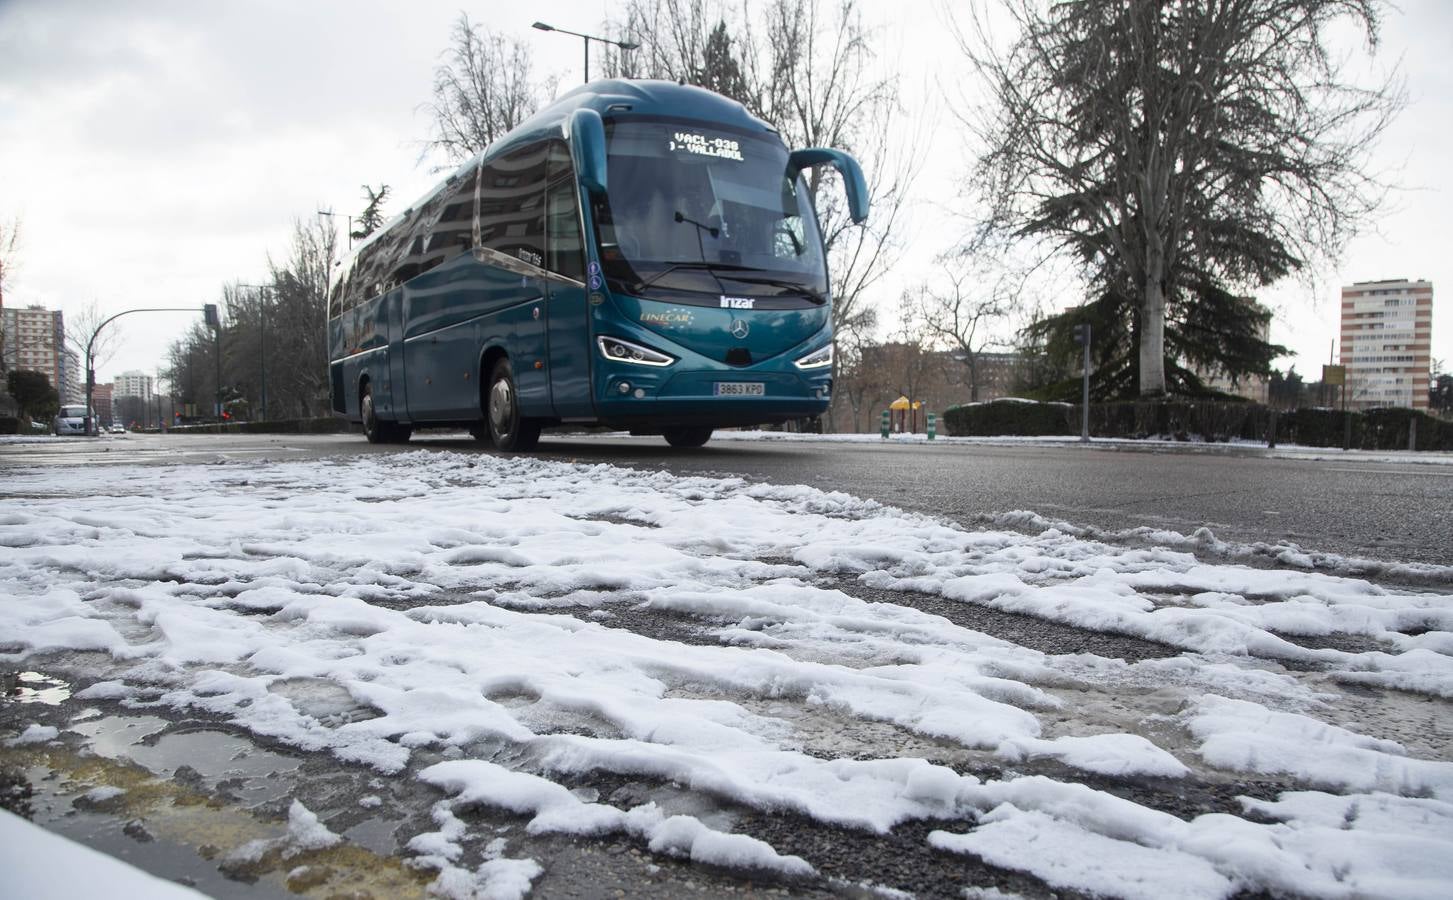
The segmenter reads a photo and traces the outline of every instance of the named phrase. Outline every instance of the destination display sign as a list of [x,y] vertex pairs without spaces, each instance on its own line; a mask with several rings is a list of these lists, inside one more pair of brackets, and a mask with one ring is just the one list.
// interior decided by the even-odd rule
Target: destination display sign
[[695,132],[678,131],[673,133],[672,138],[668,140],[668,150],[674,153],[685,153],[693,155],[711,156],[738,161],[744,161],[739,142],[734,139],[723,137],[715,137]]

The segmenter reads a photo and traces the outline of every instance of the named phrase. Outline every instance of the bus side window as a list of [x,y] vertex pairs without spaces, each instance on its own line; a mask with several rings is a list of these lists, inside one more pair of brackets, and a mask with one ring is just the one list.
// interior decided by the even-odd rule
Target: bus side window
[[540,143],[521,148],[486,164],[481,180],[479,211],[481,245],[496,250],[535,266],[544,267],[544,213],[543,200],[546,171],[546,144]]
[[549,184],[546,200],[547,260],[546,269],[579,282],[585,281],[584,272],[583,248],[578,206],[578,193],[568,150],[563,142],[553,141],[550,146],[549,169]]

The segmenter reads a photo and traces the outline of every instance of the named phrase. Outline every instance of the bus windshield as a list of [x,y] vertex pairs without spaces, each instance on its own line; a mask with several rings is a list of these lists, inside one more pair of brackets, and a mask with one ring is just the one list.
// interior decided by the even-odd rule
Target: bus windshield
[[767,296],[797,296],[824,303],[828,287],[821,239],[807,188],[800,174],[788,172],[788,153],[776,136],[747,134],[699,122],[627,120],[608,123],[608,196],[595,207],[597,237],[604,274],[637,295],[654,289],[708,293],[712,304],[723,290]]

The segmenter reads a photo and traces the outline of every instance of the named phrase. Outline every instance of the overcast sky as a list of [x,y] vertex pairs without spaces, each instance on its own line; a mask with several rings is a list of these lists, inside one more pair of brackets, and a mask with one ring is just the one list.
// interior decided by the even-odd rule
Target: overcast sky
[[[419,152],[430,125],[420,106],[429,99],[431,77],[459,12],[532,41],[539,71],[557,73],[565,90],[581,78],[581,41],[529,29],[535,19],[585,32],[597,27],[619,5],[599,0],[526,4],[364,0],[252,0],[248,2],[0,0],[0,219],[22,218],[22,245],[6,305],[39,304],[73,313],[93,302],[107,313],[138,306],[196,306],[219,300],[223,283],[265,279],[267,257],[285,258],[292,221],[326,207],[353,214],[363,207],[360,184],[387,182],[398,205],[408,204],[438,179]],[[1376,165],[1403,186],[1378,222],[1312,290],[1292,283],[1263,295],[1278,311],[1271,338],[1292,348],[1299,373],[1316,378],[1338,328],[1338,286],[1352,281],[1405,277],[1435,282],[1434,356],[1453,366],[1453,252],[1449,245],[1449,164],[1453,157],[1453,71],[1447,64],[1453,5],[1445,0],[1405,0],[1386,22],[1380,61],[1401,61],[1412,103],[1384,139]],[[933,256],[949,246],[953,230],[941,208],[964,164],[964,137],[945,108],[944,90],[954,99],[970,74],[950,37],[937,0],[865,2],[866,16],[878,32],[881,62],[901,71],[909,105],[932,149],[909,224],[910,247],[875,301],[890,313],[900,285],[928,276]],[[102,382],[128,368],[155,372],[167,347],[190,323],[185,314],[147,314],[123,319],[118,350],[97,373]]]

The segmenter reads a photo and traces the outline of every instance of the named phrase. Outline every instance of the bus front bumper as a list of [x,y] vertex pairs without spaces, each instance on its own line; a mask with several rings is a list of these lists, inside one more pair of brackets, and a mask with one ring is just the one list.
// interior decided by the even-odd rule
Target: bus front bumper
[[822,415],[831,403],[831,370],[784,371],[752,368],[697,370],[616,365],[603,372],[596,399],[597,414],[602,421],[613,423],[649,422],[652,427],[699,426],[707,425],[724,427],[774,423]]

